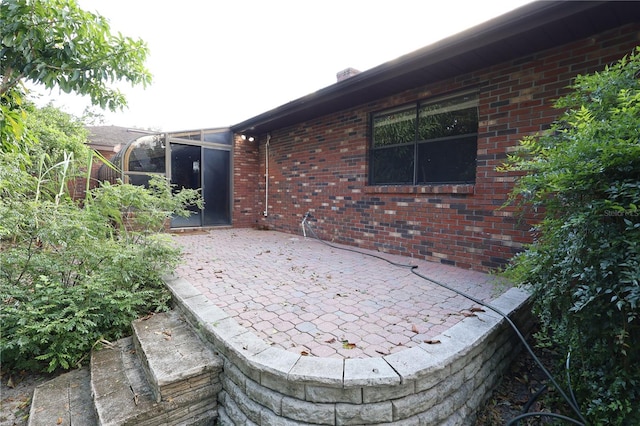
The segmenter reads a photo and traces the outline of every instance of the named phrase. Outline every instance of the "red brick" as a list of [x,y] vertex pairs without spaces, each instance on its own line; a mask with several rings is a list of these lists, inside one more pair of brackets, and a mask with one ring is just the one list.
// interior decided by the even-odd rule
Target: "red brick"
[[[523,136],[545,131],[559,114],[553,107],[553,100],[569,91],[568,87],[576,75],[598,69],[631,51],[637,43],[638,25],[628,26],[523,58],[428,85],[272,132],[269,150],[269,206],[265,206],[265,134],[254,144],[236,137],[234,149],[234,192],[233,225],[238,227],[257,226],[300,234],[302,218],[307,211],[312,211],[311,225],[323,239],[440,262],[443,254],[447,261],[461,267],[485,271],[501,266],[532,238],[529,230],[537,218],[529,212],[522,222],[517,214],[505,216],[498,212],[515,211],[513,207],[503,208],[513,187],[512,174],[499,173],[494,169],[501,164]],[[369,115],[376,111],[449,93],[475,86],[479,92],[479,112],[478,165],[475,185],[395,186],[368,186],[368,153]],[[262,215],[266,207],[269,212],[268,217]]]

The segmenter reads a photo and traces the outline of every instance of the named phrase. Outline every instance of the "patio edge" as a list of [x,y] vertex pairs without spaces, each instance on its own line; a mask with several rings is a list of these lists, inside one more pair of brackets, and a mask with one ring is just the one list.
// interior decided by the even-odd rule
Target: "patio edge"
[[[223,411],[221,418],[244,424],[311,424],[344,425],[370,423],[433,424],[470,425],[478,408],[486,399],[522,346],[515,333],[501,316],[489,310],[464,319],[435,338],[436,344],[425,343],[384,357],[355,359],[340,359],[303,356],[270,345],[240,324],[203,295],[185,279],[173,276],[164,278],[177,306],[201,337],[210,342],[224,360],[223,389],[218,398]],[[529,294],[520,288],[511,288],[492,301],[491,305],[508,315],[524,334],[528,333],[533,323],[528,303]]]

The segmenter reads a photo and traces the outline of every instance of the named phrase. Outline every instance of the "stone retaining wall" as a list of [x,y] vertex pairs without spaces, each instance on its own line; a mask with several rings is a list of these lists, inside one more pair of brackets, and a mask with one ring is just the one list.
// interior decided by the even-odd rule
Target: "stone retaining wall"
[[[500,315],[488,310],[466,318],[439,336],[437,344],[423,344],[400,352],[377,358],[349,359],[325,358],[304,356],[271,346],[243,327],[184,280],[179,278],[167,280],[177,305],[204,339],[209,341],[224,360],[222,377],[223,389],[219,395],[221,424],[296,425],[302,424],[347,425],[388,423],[396,425],[472,425],[476,411],[486,399],[521,348],[515,333]],[[492,302],[492,306],[508,314],[524,333],[529,330],[532,322],[527,303],[528,293],[514,287]]]

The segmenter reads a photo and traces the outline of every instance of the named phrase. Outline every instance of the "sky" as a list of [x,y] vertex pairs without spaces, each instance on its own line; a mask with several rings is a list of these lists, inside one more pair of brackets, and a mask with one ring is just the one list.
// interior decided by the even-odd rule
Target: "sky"
[[[104,124],[164,131],[173,131],[221,127],[236,124],[335,83],[336,73],[349,67],[365,71],[469,28],[530,2],[532,0],[393,0],[151,0],[76,0],[81,8],[107,17],[113,31],[144,40],[150,49],[146,64],[153,76],[153,83],[146,88],[118,85],[128,99],[128,108],[116,115],[94,108],[104,115]],[[80,116],[90,102],[85,98],[36,89],[34,93],[42,95],[38,103],[50,102],[71,114]]]

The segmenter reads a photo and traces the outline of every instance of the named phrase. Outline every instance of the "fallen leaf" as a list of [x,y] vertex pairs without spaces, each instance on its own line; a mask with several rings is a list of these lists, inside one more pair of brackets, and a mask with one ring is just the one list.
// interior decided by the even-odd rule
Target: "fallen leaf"
[[325,341],[325,343],[327,343],[331,344],[336,342],[336,339],[335,338],[331,338],[331,339]]
[[100,343],[110,349],[113,349],[117,347],[117,344],[109,341],[103,338],[101,338],[95,343]]
[[63,423],[63,420],[60,416],[57,420],[56,424],[58,424],[58,425]]
[[309,354],[310,353],[306,351],[302,351],[299,353],[303,356],[308,356]]
[[485,310],[481,308],[477,307],[473,307],[469,310],[472,312],[485,312]]
[[18,408],[22,409],[25,408],[29,407],[29,406],[31,402],[31,398],[27,397],[18,405]]
[[419,334],[419,331],[416,325],[414,324],[412,324],[412,332],[417,333],[415,334]]
[[462,312],[462,315],[466,317],[475,317],[478,316],[474,313],[466,312]]
[[343,348],[348,349],[354,349],[356,348],[356,344],[348,342],[349,341],[346,340],[342,341],[343,345]]
[[424,343],[431,344],[439,344],[442,342],[439,340],[424,340]]
[[15,388],[15,385],[13,381],[12,377],[9,377],[9,378],[7,382],[7,387],[11,388]]

